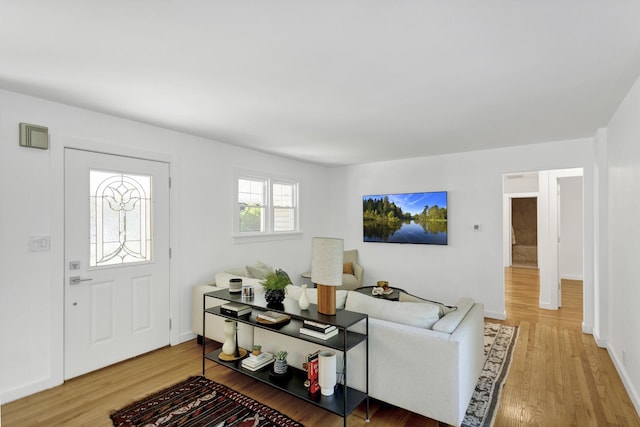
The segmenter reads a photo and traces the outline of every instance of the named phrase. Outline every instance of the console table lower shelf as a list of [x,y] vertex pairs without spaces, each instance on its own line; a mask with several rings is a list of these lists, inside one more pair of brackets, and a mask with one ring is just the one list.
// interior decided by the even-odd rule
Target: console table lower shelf
[[[288,367],[288,375],[281,377],[275,378],[270,375],[271,364],[257,371],[252,371],[242,368],[241,364],[242,360],[226,361],[219,359],[219,354],[223,350],[219,349],[205,355],[205,358],[260,381],[338,415],[344,418],[354,410],[363,402],[367,400],[367,394],[356,389],[337,384],[333,395],[329,396],[325,396],[318,392],[312,396],[309,394],[309,390],[304,386],[304,382],[307,378],[307,372],[291,366]],[[346,394],[346,406],[345,403],[345,392]]]

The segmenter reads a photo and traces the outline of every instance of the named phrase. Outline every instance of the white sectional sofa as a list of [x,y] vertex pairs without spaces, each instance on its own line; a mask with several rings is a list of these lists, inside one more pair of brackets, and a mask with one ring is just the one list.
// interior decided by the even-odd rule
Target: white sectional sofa
[[[484,307],[468,298],[459,299],[455,311],[406,296],[399,302],[378,299],[353,291],[338,290],[336,307],[369,314],[369,393],[371,397],[448,424],[457,426],[461,424],[484,362],[483,345]],[[249,349],[254,343],[262,345],[264,351],[288,350],[288,364],[301,368],[306,355],[320,349],[319,345],[246,325],[241,325],[239,332],[239,345]],[[365,345],[361,344],[347,353],[347,374],[348,386],[365,390]],[[206,292],[227,287],[229,278],[238,277],[228,273],[216,274],[216,285],[203,285],[194,287],[193,331],[202,335],[202,295]],[[206,337],[223,342],[222,317],[207,316]],[[298,299],[301,287],[289,285],[287,298]],[[312,304],[317,301],[315,289],[307,289]],[[259,285],[259,279],[243,278],[244,284]],[[224,301],[209,299],[212,306]],[[354,326],[364,332],[364,323]],[[342,370],[342,358],[338,363],[339,375]]]

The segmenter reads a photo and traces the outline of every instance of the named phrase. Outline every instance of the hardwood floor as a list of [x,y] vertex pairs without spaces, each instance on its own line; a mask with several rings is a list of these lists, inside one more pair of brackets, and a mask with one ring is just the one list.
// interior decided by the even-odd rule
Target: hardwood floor
[[538,270],[525,268],[506,268],[505,273],[505,300],[507,319],[503,323],[519,326],[519,335],[508,377],[504,386],[495,426],[640,426],[640,419],[606,350],[598,347],[592,336],[582,333],[582,281],[562,281],[562,308],[556,311],[538,309],[539,281]]
[[[582,282],[563,282],[563,308],[557,311],[539,310],[538,305],[538,270],[514,268],[506,271],[506,302],[507,318],[503,323],[519,326],[519,335],[510,371],[502,393],[495,426],[640,426],[640,420],[606,351],[596,346],[592,337],[581,332],[582,306]],[[110,426],[109,412],[192,375],[200,375],[202,366],[201,347],[194,340],[174,347],[167,347],[71,380],[62,385],[2,406],[2,427],[51,426]],[[213,363],[207,362],[206,376],[279,410],[307,426],[342,426],[342,418]],[[370,407],[370,423],[365,422],[364,405],[348,418],[348,426],[438,426],[437,422],[404,410],[372,400]]]

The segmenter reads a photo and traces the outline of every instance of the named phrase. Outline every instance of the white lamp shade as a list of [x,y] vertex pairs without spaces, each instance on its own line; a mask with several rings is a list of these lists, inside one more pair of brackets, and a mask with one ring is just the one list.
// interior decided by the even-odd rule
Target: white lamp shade
[[318,237],[313,237],[312,242],[311,282],[329,286],[341,286],[342,282],[344,247],[343,239]]

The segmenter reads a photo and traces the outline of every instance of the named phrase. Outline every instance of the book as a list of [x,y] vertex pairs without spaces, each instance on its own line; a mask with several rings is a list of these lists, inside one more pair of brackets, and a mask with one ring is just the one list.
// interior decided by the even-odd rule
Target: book
[[258,360],[254,360],[249,357],[242,360],[242,367],[252,371],[258,370],[268,365],[273,362],[273,354],[264,352],[265,356]]
[[250,307],[246,308],[247,309],[237,310],[229,309],[223,306],[220,307],[220,312],[223,314],[233,317],[240,317],[251,313],[252,311]]
[[320,332],[325,333],[332,331],[336,329],[336,326],[321,323],[313,321],[307,320],[303,321],[304,325],[303,326],[304,328]]
[[318,357],[319,351],[317,351],[309,355],[307,359],[307,378],[309,381],[309,393],[314,394],[319,390],[318,377]]
[[258,319],[262,319],[267,321],[276,323],[285,321],[286,320],[290,319],[290,316],[289,316],[285,314],[272,311],[267,311],[259,314],[257,316]]
[[320,332],[308,329],[304,327],[300,327],[300,333],[306,335],[317,338],[326,340],[327,339],[332,337],[338,334],[338,329],[335,329],[329,332],[325,333]]
[[247,305],[239,303],[233,302],[229,302],[222,305],[221,308],[224,308],[230,311],[242,311],[247,309],[251,309],[251,307]]
[[242,365],[243,368],[254,372],[259,370],[271,364],[272,364],[274,359],[266,359],[260,363],[256,365],[253,365],[247,364],[243,362]]

